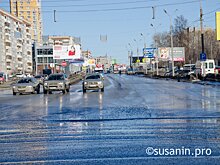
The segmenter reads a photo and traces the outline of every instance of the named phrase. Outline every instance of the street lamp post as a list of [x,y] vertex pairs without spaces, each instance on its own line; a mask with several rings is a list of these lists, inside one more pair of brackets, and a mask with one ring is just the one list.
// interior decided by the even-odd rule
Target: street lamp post
[[132,48],[130,43],[127,44],[130,46],[130,68],[132,68],[132,57],[133,53]]
[[[159,64],[158,57],[158,52],[156,55],[157,60],[156,58],[156,67],[157,77],[159,74],[159,72],[158,69],[159,71],[158,66],[158,62]],[[157,44],[155,39],[154,42],[154,46],[156,49],[157,52]],[[156,33],[156,29],[152,23],[151,25],[153,29],[154,27],[155,35]]]
[[172,75],[174,78],[174,63],[173,50],[173,40],[172,27],[172,16],[168,14],[166,10],[164,8],[164,11],[168,16],[170,20],[170,30],[171,44],[171,50],[172,64]]
[[138,62],[137,60],[138,64],[138,69],[139,67],[139,54],[138,43],[136,39],[133,40],[136,42],[137,46],[137,54]]
[[[146,49],[146,38],[142,32],[141,35],[144,39],[144,49]],[[148,68],[148,64],[146,59],[146,69],[145,73],[147,74]]]

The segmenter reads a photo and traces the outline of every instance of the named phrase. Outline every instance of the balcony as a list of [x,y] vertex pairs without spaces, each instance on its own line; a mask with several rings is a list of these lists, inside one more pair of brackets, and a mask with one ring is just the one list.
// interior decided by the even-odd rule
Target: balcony
[[6,46],[6,48],[5,46],[6,50],[11,50],[11,46]]
[[22,59],[23,58],[21,54],[17,54],[17,58],[20,59]]
[[8,63],[12,62],[12,59],[7,58],[6,61],[6,62],[10,62]]
[[6,33],[5,31],[5,36],[10,36],[10,33]]
[[5,43],[11,43],[11,40],[8,38],[6,38],[5,41]]
[[11,66],[9,65],[6,66],[7,69],[11,69]]
[[12,57],[12,55],[11,51],[9,51],[5,53],[7,57],[8,56]]
[[[9,26],[5,26],[5,30],[10,30],[10,27]],[[6,34],[6,31],[5,32]]]
[[24,40],[21,38],[17,38],[17,42],[18,41],[22,42]]
[[22,43],[21,42],[17,42],[17,47],[21,48],[22,47]]
[[23,64],[23,62],[19,60],[16,62],[19,64]]
[[19,71],[22,71],[23,69],[23,67],[19,67],[21,66],[17,67],[18,72]]

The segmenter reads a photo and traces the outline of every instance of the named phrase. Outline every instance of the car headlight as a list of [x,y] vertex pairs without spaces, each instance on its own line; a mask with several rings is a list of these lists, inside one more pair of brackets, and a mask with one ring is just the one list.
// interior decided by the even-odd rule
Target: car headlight
[[32,86],[27,86],[28,88],[32,88]]
[[49,83],[44,83],[44,86],[47,86],[48,84]]
[[13,89],[16,89],[16,86],[13,86]]
[[89,83],[85,82],[83,83],[86,85]]
[[65,83],[62,82],[58,83],[58,85],[65,85],[63,84]]
[[103,83],[101,82],[100,80],[98,83],[99,85]]

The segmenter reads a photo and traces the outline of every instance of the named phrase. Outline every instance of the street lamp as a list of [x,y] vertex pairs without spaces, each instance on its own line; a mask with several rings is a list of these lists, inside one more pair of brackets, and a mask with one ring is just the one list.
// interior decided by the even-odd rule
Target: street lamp
[[[159,70],[158,67],[158,62],[159,64],[158,57],[158,52],[156,56],[157,58],[156,63],[156,67],[157,77],[159,75],[159,71],[157,70]],[[154,46],[157,52],[157,47],[156,38],[154,41]],[[153,29],[154,27],[155,34],[156,36],[156,27],[152,24],[150,24]],[[159,27],[161,25],[160,23]]]
[[146,38],[144,34],[142,33],[139,34],[144,38],[144,48],[146,48]]
[[165,14],[167,14],[170,20],[170,30],[171,44],[171,50],[172,64],[172,75],[174,78],[174,63],[173,50],[173,37],[172,30],[173,32],[172,27],[172,16],[168,14],[166,10],[164,9]]
[[137,54],[138,62],[137,60],[138,64],[138,68],[139,66],[139,54],[138,43],[136,39],[133,40],[136,42],[137,46]]
[[130,48],[130,68],[132,68],[132,57],[133,53],[131,44],[129,42],[128,44]]
[[[144,49],[146,49],[146,38],[145,35],[142,32],[141,35],[144,38]],[[147,59],[146,59],[146,72],[145,73],[147,74],[147,71],[148,71],[148,63],[147,63]],[[147,57],[146,57],[147,58]]]

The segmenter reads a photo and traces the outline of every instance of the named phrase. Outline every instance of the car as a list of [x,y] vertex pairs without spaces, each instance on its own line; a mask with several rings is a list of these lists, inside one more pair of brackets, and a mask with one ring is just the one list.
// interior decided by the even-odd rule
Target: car
[[128,68],[127,71],[127,75],[134,75],[135,73],[135,72],[132,68]]
[[63,94],[65,94],[65,93],[70,91],[70,82],[66,74],[62,73],[58,73],[54,74],[50,74],[49,76],[44,82],[43,86],[44,94],[52,93],[52,91],[62,91]]
[[13,95],[16,95],[17,93],[21,94],[26,93],[35,93],[35,91],[38,95],[40,92],[40,85],[38,81],[36,81],[38,80],[32,77],[26,77],[28,78],[23,78],[19,80],[16,84],[13,84],[12,89]]
[[17,78],[25,78],[27,76],[24,74],[18,73],[14,76]]
[[0,72],[0,84],[2,84],[6,81],[5,76],[3,72]]
[[1,76],[0,74],[0,84],[2,84],[6,81],[5,80],[4,76]]
[[93,73],[95,74],[92,74],[86,75],[85,79],[83,81],[82,85],[83,93],[87,92],[85,91],[88,90],[95,90],[99,89],[97,90],[101,89],[101,92],[104,92],[104,76],[101,74]]
[[45,74],[39,74],[41,75],[37,75],[33,77],[36,78],[42,86],[45,79],[46,80],[48,76]]

